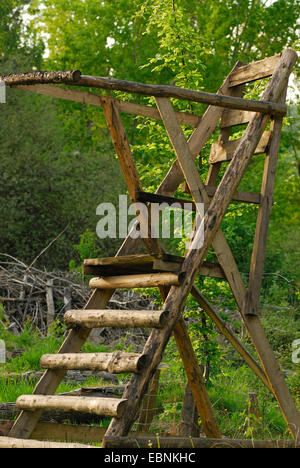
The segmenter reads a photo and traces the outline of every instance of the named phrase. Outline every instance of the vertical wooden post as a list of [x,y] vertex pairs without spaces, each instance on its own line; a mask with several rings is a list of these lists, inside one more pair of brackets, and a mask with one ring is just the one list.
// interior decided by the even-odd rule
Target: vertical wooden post
[[178,430],[178,436],[183,437],[200,437],[200,428],[198,422],[199,416],[193,396],[189,382],[186,386],[183,404],[181,414],[181,421]]
[[49,335],[49,330],[51,325],[54,321],[55,317],[55,308],[53,294],[53,286],[54,282],[52,279],[47,281],[46,293],[47,309],[47,332]]
[[257,394],[254,392],[250,392],[248,395],[248,427],[251,431],[251,435],[253,436],[257,434],[258,433],[259,425],[260,414],[259,411],[259,406]]

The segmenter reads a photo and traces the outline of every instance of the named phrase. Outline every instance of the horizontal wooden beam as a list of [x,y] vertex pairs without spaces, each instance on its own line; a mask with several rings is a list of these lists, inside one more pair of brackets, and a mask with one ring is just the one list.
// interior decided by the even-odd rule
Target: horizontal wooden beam
[[143,367],[144,368],[147,363],[147,357],[143,355],[131,353],[123,353],[119,351],[113,353],[77,353],[55,354],[47,354],[43,355],[40,361],[41,367],[45,369],[83,370],[100,371],[105,371],[112,374],[129,373],[139,373]]
[[[233,156],[241,141],[241,139],[232,140],[228,141],[223,144],[216,142],[212,144],[211,149],[209,160],[209,164],[215,164],[220,162],[224,162],[232,160]],[[270,131],[263,132],[263,134],[254,152],[255,155],[265,153],[267,147],[269,142],[271,133]]]
[[247,100],[240,98],[218,94],[215,94],[176,87],[175,86],[146,84],[109,78],[88,76],[82,75],[78,83],[79,86],[92,87],[110,90],[117,90],[132,93],[158,97],[177,98],[189,101],[197,102],[219,107],[252,111],[273,115],[285,115],[287,111],[286,106],[275,102]]
[[115,398],[99,398],[70,396],[44,395],[21,395],[16,402],[16,408],[29,411],[44,410],[42,411],[51,410],[55,410],[64,412],[71,410],[79,412],[95,414],[101,416],[120,418],[124,411],[128,400]]
[[[158,97],[177,98],[189,101],[202,103],[214,106],[235,109],[258,112],[271,115],[285,115],[287,111],[287,106],[273,102],[248,100],[235,97],[193,90],[167,85],[159,85],[147,84],[104,77],[98,77],[82,75],[76,82],[71,83],[77,86],[106,89],[111,91],[116,90],[132,93]],[[3,81],[9,85],[29,85],[35,83],[31,73],[31,79],[26,82],[23,73],[18,81],[18,75],[15,75],[13,81],[7,77],[2,77]],[[39,84],[58,82],[47,78],[44,81],[40,78],[35,82]],[[66,84],[71,84],[69,80],[65,80]],[[64,82],[62,79],[60,83]]]
[[[55,86],[55,85],[40,84],[41,85],[14,85],[10,87],[15,89],[39,94],[75,102],[101,107],[104,99],[106,100],[113,101],[117,106],[120,112],[154,119],[161,120],[160,114],[157,109],[153,107],[115,99],[110,97],[102,96],[86,91]],[[183,112],[176,112],[178,122],[182,125],[197,127],[201,121],[201,117],[196,115]]]
[[198,448],[300,448],[300,441],[282,440],[245,440],[222,438],[224,439],[198,438],[163,437],[158,436],[154,437],[131,437],[109,437],[105,438],[105,448],[145,448],[149,449],[150,445],[152,449],[163,448],[174,448],[178,449],[183,448],[191,449]]
[[144,310],[114,310],[110,309],[98,310],[91,310],[70,310],[65,314],[64,319],[65,324],[70,328],[80,327],[87,328],[117,327],[122,328],[138,328],[142,327],[149,328],[162,328],[168,320],[168,312],[164,311]]
[[232,72],[229,79],[230,87],[236,86],[268,77],[272,75],[279,61],[281,54],[276,54],[278,55],[271,56],[256,62],[251,63],[240,67]]
[[[246,203],[260,204],[261,200],[261,196],[260,193],[251,192],[243,191],[236,191],[233,196],[231,201],[245,202]],[[217,189],[217,187],[206,185],[205,187],[208,195],[211,199],[213,197]],[[182,185],[182,191],[185,193],[190,193],[186,183],[184,182]]]

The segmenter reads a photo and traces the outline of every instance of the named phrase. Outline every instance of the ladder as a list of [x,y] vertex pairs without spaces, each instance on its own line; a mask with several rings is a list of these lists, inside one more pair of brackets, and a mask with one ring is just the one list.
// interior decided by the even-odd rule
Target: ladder
[[[127,136],[120,115],[120,106],[113,98],[101,96],[100,101],[128,189],[131,200],[146,203],[149,214],[152,202],[181,202],[173,196],[181,183],[194,202],[193,209],[197,210],[197,204],[204,203],[205,209],[200,225],[184,257],[173,256],[166,253],[156,238],[143,239],[147,253],[139,255],[140,241],[128,236],[114,258],[85,260],[83,273],[94,276],[89,283],[94,292],[83,310],[70,310],[65,315],[65,321],[70,331],[58,354],[42,356],[41,365],[46,371],[36,387],[33,395],[23,395],[17,401],[17,408],[22,411],[9,433],[10,438],[29,439],[43,411],[53,409],[61,411],[71,410],[87,412],[112,418],[102,445],[108,447],[110,440],[127,436],[138,415],[142,401],[151,380],[161,362],[164,351],[172,333],[175,339],[206,437],[218,439],[221,435],[182,313],[187,298],[190,293],[276,398],[292,435],[295,439],[300,429],[300,416],[266,337],[257,313],[264,263],[268,225],[271,210],[276,164],[281,132],[283,114],[274,111],[285,103],[288,78],[298,57],[293,50],[287,48],[283,53],[248,65],[237,63],[220,88],[216,96],[241,98],[245,84],[269,76],[269,83],[260,100],[269,106],[269,113],[221,107],[220,103],[209,106],[188,142],[180,125],[180,120],[168,96],[155,95],[157,110],[155,116],[163,121],[177,158],[154,195],[144,191],[136,168]],[[228,206],[233,201],[256,203],[259,208],[248,288],[244,284],[233,255],[220,226]],[[229,330],[194,284],[197,275],[214,276],[228,281],[245,325],[259,356],[260,363],[256,362]],[[55,392],[68,369],[104,370],[114,373],[131,372],[132,376],[121,398],[103,398],[56,396]],[[80,352],[92,329],[99,327],[121,327],[128,328],[143,327],[152,329],[142,354],[117,352],[89,354]],[[106,307],[116,288],[159,288],[164,305],[161,310],[108,310]],[[266,154],[261,193],[239,192],[238,187],[253,154]],[[209,171],[205,184],[201,178],[194,161],[219,123],[220,127],[219,141],[211,146]],[[232,127],[248,123],[242,139],[230,140]],[[207,252],[212,244],[218,263],[213,264],[205,261]],[[218,179],[222,163],[230,162],[218,186]],[[271,120],[270,130],[266,131],[267,124]],[[140,224],[148,222],[140,217]],[[62,98],[62,88],[58,88]],[[47,93],[45,89],[37,91]]]

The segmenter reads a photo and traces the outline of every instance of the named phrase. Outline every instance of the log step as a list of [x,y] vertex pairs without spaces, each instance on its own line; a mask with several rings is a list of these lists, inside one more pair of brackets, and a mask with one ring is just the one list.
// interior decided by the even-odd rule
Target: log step
[[108,309],[104,310],[91,310],[70,310],[65,314],[64,319],[65,324],[70,328],[74,328],[79,327],[91,329],[94,328],[110,327],[129,328],[163,328],[167,321],[169,315],[167,311],[139,310],[112,310]]
[[95,414],[100,416],[120,418],[123,414],[128,400],[112,398],[97,398],[72,396],[42,395],[23,395],[18,398],[16,404],[17,409],[21,410],[30,411],[42,410],[47,411],[59,411],[64,412],[73,411],[91,414]]
[[17,449],[34,449],[38,448],[45,449],[53,448],[58,449],[98,449],[101,447],[96,447],[82,444],[74,443],[50,442],[46,441],[32,440],[15,438],[5,437],[0,437],[0,449],[14,448]]
[[42,368],[51,369],[78,370],[107,371],[112,374],[117,374],[130,372],[138,374],[147,364],[147,356],[133,353],[126,353],[118,351],[114,353],[88,353],[80,354],[82,353],[72,354],[49,354],[42,356],[40,363]]
[[148,274],[125,275],[119,276],[113,276],[102,278],[92,278],[89,284],[90,288],[94,289],[107,289],[130,288],[149,288],[163,286],[173,286],[171,285],[179,286],[180,282],[179,280],[179,276],[173,273],[152,273]]

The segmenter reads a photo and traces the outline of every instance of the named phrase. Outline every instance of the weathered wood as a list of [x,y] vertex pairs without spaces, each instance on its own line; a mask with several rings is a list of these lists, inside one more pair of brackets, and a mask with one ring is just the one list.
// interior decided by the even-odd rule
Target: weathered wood
[[[102,259],[95,259],[85,260],[85,263],[83,267],[83,273],[87,275],[104,277],[107,276],[113,276],[122,274],[127,275],[132,274],[151,273],[164,272],[179,273],[184,259],[184,257],[179,257],[170,255],[172,256],[165,256],[166,260],[156,258],[149,256],[151,260],[148,262],[138,264],[134,263],[114,263],[102,265]],[[204,262],[202,266],[199,269],[199,275],[221,278],[225,279],[223,271],[217,263],[209,262]]]
[[161,286],[180,285],[180,280],[177,274],[171,273],[154,273],[152,274],[126,275],[122,276],[114,276],[102,278],[95,278],[91,279],[89,284],[91,288],[106,289],[129,288],[148,288]]
[[[224,109],[216,107],[209,106],[204,115],[201,122],[190,137],[188,141],[189,148],[194,158],[200,153],[207,141],[214,131],[218,122],[222,115]],[[184,179],[178,160],[176,160],[161,183],[156,192],[158,194],[173,196],[179,185]],[[237,62],[230,74],[226,77],[223,83],[217,92],[217,94],[231,94],[231,88],[229,88],[229,78],[231,73],[239,67],[241,63]]]
[[123,353],[119,351],[113,353],[83,353],[63,354],[43,355],[40,362],[42,368],[51,369],[80,370],[106,371],[112,374],[126,373],[127,372],[139,373],[143,367],[147,364],[147,356],[131,353]]
[[16,402],[16,408],[29,411],[44,410],[55,410],[64,412],[70,410],[80,412],[95,414],[101,416],[120,418],[125,410],[127,400],[114,398],[101,398],[81,397],[71,396],[41,395],[21,395]]
[[[68,443],[80,443],[82,444],[101,443],[107,428],[88,425],[62,424],[58,424],[54,422],[39,422],[36,427],[32,435],[31,439],[42,441],[68,441]],[[14,421],[0,421],[0,437],[6,437],[13,425]],[[155,437],[155,434],[150,434],[146,432],[139,432],[133,431],[129,434],[133,437]]]
[[67,71],[49,72],[47,71],[33,72],[21,74],[13,74],[2,76],[2,80],[8,85],[29,85],[41,83],[75,83],[77,84],[81,76],[81,72],[78,70],[74,70],[72,71]]
[[[264,167],[261,190],[261,203],[259,207],[254,243],[250,266],[250,271],[248,289],[246,296],[243,313],[246,315],[251,314],[255,314],[258,309],[262,279],[263,275],[269,223],[270,216],[273,203],[273,192],[275,181],[276,169],[280,144],[280,140],[283,118],[276,118],[271,125],[271,140],[267,152]],[[286,89],[281,96],[281,101],[285,103],[286,93]]]
[[[233,157],[235,152],[239,145],[241,138],[236,140],[231,140],[223,144],[217,143],[213,143],[211,147],[211,151],[209,159],[210,164],[214,164],[220,162],[230,161]],[[269,142],[271,132],[266,130],[263,134],[254,152],[255,155],[265,153],[267,147]]]
[[64,319],[65,324],[69,327],[84,327],[89,329],[96,328],[109,327],[132,328],[137,328],[141,327],[150,328],[159,328],[163,327],[168,318],[168,311],[139,310],[114,310],[110,309],[104,310],[92,310],[90,309],[81,311],[77,310],[70,311],[65,314]]
[[[259,193],[243,191],[235,191],[231,201],[233,202],[235,201],[254,204],[260,204],[261,200],[261,194]],[[217,187],[212,185],[205,185],[205,188],[207,193],[210,198],[214,198],[213,197],[216,191]],[[185,193],[190,193],[190,192],[186,183],[184,183],[182,187],[182,191]]]
[[242,125],[248,123],[254,115],[254,112],[245,111],[233,110],[224,110],[222,116],[221,122],[220,123],[220,127],[221,129],[230,127],[238,125]]
[[225,438],[221,439],[197,438],[165,437],[115,437],[109,436],[105,438],[105,446],[110,449],[121,448],[149,448],[151,444],[152,449],[163,448],[174,448],[178,449],[183,448],[191,449],[198,448],[300,448],[300,441],[282,440],[247,440],[229,439]]
[[97,77],[82,75],[79,80],[78,85],[80,86],[100,88],[110,90],[116,90],[145,95],[150,96],[169,98],[177,98],[189,101],[198,102],[220,107],[235,109],[247,110],[269,114],[278,115],[286,115],[286,106],[281,105],[267,100],[259,101],[248,100],[224,95],[192,90],[166,85],[155,85],[101,77]]
[[[107,100],[103,97],[102,100],[102,105],[107,125],[110,131],[112,140],[120,162],[121,167],[128,189],[132,203],[136,201],[136,193],[143,190],[134,161],[130,146],[117,106],[112,102]],[[162,250],[157,240],[151,239],[151,212],[150,207],[147,207],[147,215],[146,217],[142,209],[139,215],[139,222],[142,239],[149,253],[157,256],[161,256]]]
[[137,432],[148,432],[155,415],[157,408],[157,403],[159,387],[160,369],[158,369],[153,376],[149,385],[148,391],[144,397],[137,426]]
[[255,62],[242,66],[237,70],[230,75],[230,86],[236,86],[241,84],[250,82],[254,81],[271,76],[278,64],[281,56],[281,54],[278,54],[271,57],[268,57],[259,61]]
[[257,393],[251,391],[248,395],[248,429],[252,432],[250,432],[252,437],[257,434],[259,429],[260,423],[260,416],[258,398]]
[[95,449],[100,447],[95,447],[87,445],[72,443],[47,442],[45,442],[34,440],[22,439],[18,439],[7,437],[0,437],[0,448],[3,449],[7,448],[24,449],[34,449],[32,448],[47,449],[51,448],[60,449],[89,449],[93,448]]
[[46,294],[47,308],[47,330],[49,334],[50,332],[50,327],[54,321],[55,319],[55,309],[53,293],[53,286],[54,282],[53,279],[52,279],[47,282]]
[[195,402],[193,396],[189,383],[187,383],[184,396],[181,413],[181,418],[180,423],[178,427],[177,436],[184,437],[200,437],[200,429],[198,421],[199,417]]
[[[205,242],[201,248],[191,250],[183,265],[183,270],[187,276],[179,288],[172,287],[168,298],[165,304],[166,308],[171,312],[173,308],[183,307],[184,302],[189,292],[197,271],[197,266],[202,263],[209,247],[215,236],[232,197],[247,167],[254,150],[266,126],[268,117],[257,114],[250,122],[232,161],[224,176],[204,217],[203,221]],[[300,426],[300,417],[284,380],[278,371],[278,366],[271,349],[267,342],[266,338],[262,339],[264,335],[261,324],[252,320],[251,324],[247,320],[247,327],[257,348],[260,352],[260,357],[269,376],[271,375],[272,387],[276,387],[276,394],[292,434],[296,437]],[[286,49],[282,56],[269,84],[263,95],[264,99],[277,100],[282,93],[291,70],[297,59],[297,54],[290,49]],[[200,233],[195,236],[195,246],[199,241]],[[267,354],[263,348],[266,344],[268,349]]]
[[[39,94],[89,105],[101,107],[102,105],[102,96],[97,95],[86,91],[77,90],[50,85],[34,85],[30,86],[22,85],[14,85],[10,87],[15,89]],[[155,107],[147,106],[130,102],[118,100],[114,98],[105,97],[105,100],[109,100],[115,103],[120,112],[155,119],[161,120],[159,113]],[[196,127],[201,123],[201,117],[196,115],[185,112],[176,112],[177,117],[179,124]]]

